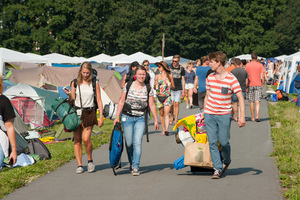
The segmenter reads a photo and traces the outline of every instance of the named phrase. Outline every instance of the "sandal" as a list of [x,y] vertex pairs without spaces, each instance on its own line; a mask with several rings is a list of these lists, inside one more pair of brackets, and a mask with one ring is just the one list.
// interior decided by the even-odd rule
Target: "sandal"
[[167,131],[166,131],[163,133],[167,136],[169,136],[169,132]]

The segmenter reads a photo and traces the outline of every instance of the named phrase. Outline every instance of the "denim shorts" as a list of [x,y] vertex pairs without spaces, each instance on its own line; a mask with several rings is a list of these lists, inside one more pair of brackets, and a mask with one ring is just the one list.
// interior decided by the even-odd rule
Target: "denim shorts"
[[181,98],[182,90],[178,90],[178,91],[171,90],[171,95],[172,101],[176,102],[180,102],[181,100]]
[[[234,103],[238,102],[238,99],[235,93],[234,95],[233,93],[232,98],[232,102]],[[244,98],[245,100],[245,92],[242,92]]]

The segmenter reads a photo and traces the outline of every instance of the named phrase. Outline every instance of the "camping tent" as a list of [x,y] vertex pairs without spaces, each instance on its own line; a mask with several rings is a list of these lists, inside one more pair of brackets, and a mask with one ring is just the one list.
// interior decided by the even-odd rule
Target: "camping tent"
[[[251,60],[251,54],[244,54],[240,55],[233,58],[238,58],[242,60]],[[258,56],[258,59],[265,59],[265,58]]]
[[20,62],[37,63],[47,63],[47,59],[43,58],[39,58],[24,54],[24,53],[19,52],[4,48],[0,48],[0,74],[4,74],[5,70],[4,69],[5,66],[4,65],[5,62]]
[[287,93],[292,93],[294,92],[294,88],[290,86],[293,86],[293,83],[295,79],[295,75],[297,74],[297,66],[300,62],[300,52],[298,52],[289,56],[285,57],[284,62],[283,72],[279,79],[280,81],[282,77],[283,79],[283,90]]
[[11,69],[7,76],[7,79],[16,84],[19,83],[23,83],[31,85],[37,87],[41,87],[43,84],[44,83],[41,75],[42,75],[44,68],[45,67],[36,67],[36,68],[18,69]]
[[16,109],[22,118],[23,118],[24,122],[29,124],[34,127],[37,126],[49,126],[51,122],[49,121],[52,119],[53,113],[51,106],[54,100],[59,97],[59,93],[49,91],[38,88],[22,83],[19,83],[13,86],[12,86],[6,90],[3,94],[9,98]]

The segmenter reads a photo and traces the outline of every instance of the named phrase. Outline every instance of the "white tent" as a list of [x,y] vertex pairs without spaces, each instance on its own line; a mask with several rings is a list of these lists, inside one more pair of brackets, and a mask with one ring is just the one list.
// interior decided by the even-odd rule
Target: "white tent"
[[126,64],[130,64],[135,61],[139,62],[141,65],[144,60],[148,60],[151,63],[159,62],[162,61],[152,56],[141,52],[137,52],[137,53],[132,54],[126,57],[122,58],[119,59],[114,62],[116,64],[120,64],[124,65]]
[[[297,52],[295,53],[285,57],[284,59],[284,63],[281,75],[280,74],[279,80],[283,79],[283,91],[285,91],[287,93],[293,92],[292,91],[290,88],[292,80],[292,78],[296,72],[297,68],[297,66],[300,62],[300,52]],[[278,86],[279,88],[279,85]]]
[[286,55],[283,55],[275,57],[275,59],[282,61],[284,61],[284,58],[288,56]]
[[52,66],[52,63],[80,63],[83,61],[80,59],[76,58],[60,54],[56,53],[52,53],[52,54],[43,55],[44,58],[48,59],[48,66]]
[[162,59],[162,56],[157,56],[156,58],[162,61],[162,60],[167,61],[174,59],[173,58],[173,56],[164,57],[164,59]]
[[[233,58],[238,58],[242,60],[251,60],[251,54],[244,54],[240,55]],[[266,58],[258,56],[258,59],[266,59]]]
[[106,62],[111,59],[111,56],[107,55],[102,53],[103,54],[96,55],[98,56],[90,57],[89,60],[91,61],[95,61],[99,63]]
[[4,68],[5,66],[5,62],[20,62],[37,63],[47,63],[47,59],[43,58],[39,58],[31,56],[32,55],[27,55],[23,53],[19,52],[4,48],[0,48],[0,74],[4,74],[5,72]]

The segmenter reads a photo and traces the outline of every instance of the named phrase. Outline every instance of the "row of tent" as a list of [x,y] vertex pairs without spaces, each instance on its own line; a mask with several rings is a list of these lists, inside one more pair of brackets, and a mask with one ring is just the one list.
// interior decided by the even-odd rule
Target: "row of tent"
[[[26,124],[30,124],[33,128],[39,126],[49,126],[55,118],[52,118],[55,116],[51,107],[54,100],[59,97],[67,97],[63,91],[63,87],[69,86],[71,81],[78,75],[79,67],[66,68],[62,67],[57,67],[41,66],[41,67],[22,69],[11,69],[9,74],[4,82],[4,90],[3,94],[9,98],[19,114]],[[115,74],[121,75],[116,71],[99,68],[96,69],[98,75],[101,94],[103,105],[111,103],[118,103],[121,93],[121,78]]]

